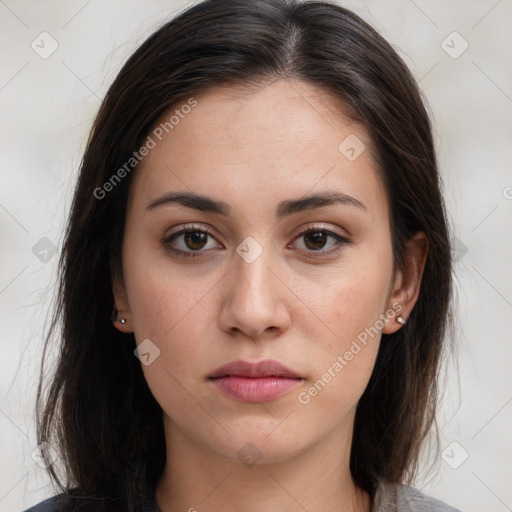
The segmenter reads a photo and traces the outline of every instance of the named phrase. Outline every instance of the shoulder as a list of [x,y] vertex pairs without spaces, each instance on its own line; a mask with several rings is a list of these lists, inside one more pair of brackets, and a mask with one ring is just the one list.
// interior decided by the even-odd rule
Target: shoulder
[[66,503],[68,500],[65,494],[63,493],[58,495],[48,498],[33,506],[25,510],[24,512],[52,512],[61,511],[65,510]]
[[68,510],[73,510],[70,506],[69,499],[64,493],[48,498],[33,506],[25,510],[24,512],[54,512]]
[[439,500],[424,494],[416,488],[405,485],[385,482],[381,482],[376,493],[374,512],[394,512],[398,511],[405,512],[461,512],[461,511]]
[[404,485],[400,485],[398,489],[398,502],[399,510],[409,510],[413,512],[461,512],[461,511],[437,499],[427,496],[416,489],[412,487]]
[[122,508],[119,508],[119,500],[104,500],[100,498],[90,498],[77,494],[61,493],[46,499],[23,512],[94,512],[98,511],[113,512],[121,512]]
[[77,492],[65,492],[51,497],[25,510],[24,512],[94,512],[98,511],[111,512],[120,512],[124,509],[120,505],[119,500],[106,500],[99,498],[94,498],[82,496]]
[[[75,488],[46,499],[28,509],[22,512],[126,512],[128,508],[126,500],[120,497],[113,497],[105,498],[93,496],[86,496],[81,493],[79,489]],[[133,508],[139,512],[160,512],[154,494],[148,493],[138,495],[133,502]]]

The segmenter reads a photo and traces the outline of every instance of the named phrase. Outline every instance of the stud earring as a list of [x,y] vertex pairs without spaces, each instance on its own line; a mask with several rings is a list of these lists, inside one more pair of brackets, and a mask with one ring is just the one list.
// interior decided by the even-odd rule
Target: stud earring
[[[113,314],[111,318],[114,323],[117,321],[117,317],[119,313],[119,310],[116,309],[116,310]],[[126,319],[124,318],[120,318],[119,320],[122,325],[126,324]]]
[[406,322],[404,318],[401,315],[397,317],[397,322],[401,324],[402,325],[404,325]]

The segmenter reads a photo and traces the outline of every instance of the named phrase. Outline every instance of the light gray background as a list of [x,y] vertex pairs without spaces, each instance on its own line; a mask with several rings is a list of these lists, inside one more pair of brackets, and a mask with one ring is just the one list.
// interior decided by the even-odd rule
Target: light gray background
[[[512,2],[508,0],[378,0],[339,2],[354,10],[378,29],[397,47],[419,81],[432,110],[447,203],[457,247],[455,273],[458,312],[456,316],[459,370],[452,359],[448,365],[445,398],[439,415],[443,454],[432,471],[422,473],[415,486],[467,512],[504,512],[512,509],[512,377],[511,373],[512,281],[510,264],[512,251],[512,59],[511,50]],[[191,2],[154,0],[148,1],[50,1],[0,0],[0,60],[1,157],[0,224],[1,228],[0,315],[0,428],[1,434],[0,511],[19,511],[55,493],[48,479],[31,455],[36,446],[33,411],[46,316],[56,280],[57,256],[32,249],[45,236],[59,249],[78,166],[92,121],[102,98],[125,60],[152,31]],[[46,31],[59,43],[55,52],[44,60],[31,46],[32,40],[41,47],[41,32]]]

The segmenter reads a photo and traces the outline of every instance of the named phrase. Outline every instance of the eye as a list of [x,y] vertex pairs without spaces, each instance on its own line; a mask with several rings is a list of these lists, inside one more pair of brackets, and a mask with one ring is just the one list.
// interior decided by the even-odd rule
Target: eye
[[164,240],[164,244],[171,252],[184,257],[200,257],[204,249],[212,249],[208,246],[209,238],[214,238],[213,234],[207,229],[203,227],[186,226],[181,229],[167,236]]
[[[335,232],[318,227],[312,227],[300,233],[296,239],[305,241],[303,245],[306,252],[321,253],[322,256],[335,253],[343,247],[341,246],[348,244],[349,240]],[[322,250],[326,245],[332,250]],[[331,239],[333,243],[328,244],[329,239]],[[310,256],[317,257],[316,255],[312,255]]]

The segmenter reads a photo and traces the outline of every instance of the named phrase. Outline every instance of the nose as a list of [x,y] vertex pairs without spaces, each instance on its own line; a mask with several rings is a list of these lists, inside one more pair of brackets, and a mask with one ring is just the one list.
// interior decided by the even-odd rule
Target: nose
[[287,288],[279,277],[279,272],[275,265],[269,262],[264,251],[255,261],[248,263],[243,258],[236,256],[233,269],[228,273],[223,284],[223,303],[219,321],[222,329],[231,334],[242,333],[254,340],[259,339],[264,336],[277,336],[288,329],[290,322],[290,316],[286,303]]

